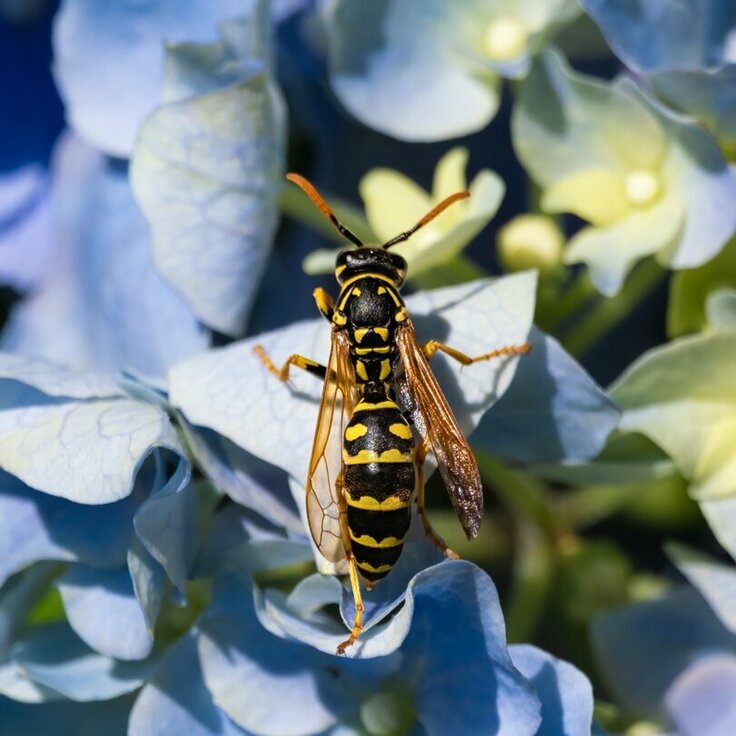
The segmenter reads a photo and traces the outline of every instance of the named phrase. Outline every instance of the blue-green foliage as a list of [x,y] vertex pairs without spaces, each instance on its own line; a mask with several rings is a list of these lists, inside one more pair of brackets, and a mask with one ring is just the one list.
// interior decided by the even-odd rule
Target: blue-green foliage
[[[4,326],[0,359],[0,731],[4,733],[154,736],[444,735],[585,736],[646,722],[684,736],[725,736],[736,730],[736,570],[713,556],[717,542],[736,557],[736,405],[734,276],[736,97],[736,16],[728,2],[581,2],[605,35],[611,81],[585,75],[591,23],[573,1],[390,0],[330,3],[202,0],[137,3],[68,0],[20,18],[16,4],[0,0],[0,32],[11,35],[24,23],[53,23],[53,72],[68,124],[48,162],[27,161],[0,179],[0,277],[21,292]],[[277,229],[279,212],[319,230],[318,212],[282,184],[288,154],[297,162],[328,155],[320,146],[331,134],[344,152],[377,140],[349,121],[337,101],[364,124],[397,140],[390,145],[429,172],[444,151],[413,146],[477,132],[469,160],[476,170],[492,163],[509,192],[499,216],[532,211],[537,223],[503,255],[505,274],[493,279],[488,236],[481,234],[466,256],[427,229],[419,252],[438,265],[418,273],[406,302],[421,340],[437,338],[472,356],[529,340],[532,353],[462,367],[440,353],[431,365],[478,457],[491,509],[479,541],[470,546],[434,511],[450,544],[480,563],[443,558],[415,518],[402,558],[385,581],[365,593],[365,630],[346,656],[335,655],[355,617],[353,595],[316,551],[304,526],[304,485],[321,388],[314,377],[294,369],[288,383],[277,382],[252,350],[260,343],[278,365],[294,352],[327,362],[331,328],[297,306],[316,281],[284,278],[284,258],[295,256],[293,226]],[[638,356],[606,334],[674,269],[668,323],[674,341]],[[428,189],[384,166],[379,176],[403,201],[386,203],[386,222],[403,222],[398,208],[426,201]],[[604,346],[620,377],[607,393],[588,372],[590,348]],[[269,331],[252,336],[260,308],[276,302],[295,309],[288,324],[277,311]],[[475,158],[485,136],[495,147],[512,141],[520,162]],[[370,218],[335,196],[336,213],[358,232],[371,232]],[[467,186],[448,164],[436,171],[434,191]],[[505,188],[499,179],[483,222],[492,216]],[[595,527],[624,517],[626,534]],[[525,181],[530,201],[510,191],[512,181]],[[304,88],[323,99],[305,113]],[[571,235],[560,253],[549,232]],[[661,542],[689,532],[687,546]],[[678,573],[690,585],[670,586]],[[368,211],[377,193],[365,190]]]

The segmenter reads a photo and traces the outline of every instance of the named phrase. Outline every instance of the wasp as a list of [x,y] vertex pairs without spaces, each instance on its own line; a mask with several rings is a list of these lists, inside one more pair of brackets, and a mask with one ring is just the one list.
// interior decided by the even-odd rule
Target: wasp
[[306,483],[306,508],[310,532],[319,551],[330,563],[346,562],[355,603],[355,620],[349,637],[336,648],[340,655],[357,640],[362,628],[361,577],[368,589],[386,575],[398,560],[410,525],[411,509],[414,498],[427,536],[448,556],[457,557],[431,527],[425,512],[423,463],[431,449],[461,525],[470,540],[477,535],[483,512],[482,484],[476,460],[427,361],[439,350],[464,365],[493,358],[529,352],[529,344],[509,346],[473,358],[434,339],[421,346],[400,292],[406,278],[407,264],[402,256],[389,250],[407,239],[452,204],[469,196],[469,192],[459,192],[443,200],[412,227],[380,246],[366,246],[340,222],[313,185],[301,176],[290,172],[286,178],[298,185],[352,246],[339,252],[334,273],[341,289],[336,302],[320,287],[313,292],[317,307],[332,326],[330,356],[326,366],[298,354],[291,355],[279,370],[260,346],[254,347],[264,365],[282,381],[288,381],[292,364],[321,378],[324,382]]

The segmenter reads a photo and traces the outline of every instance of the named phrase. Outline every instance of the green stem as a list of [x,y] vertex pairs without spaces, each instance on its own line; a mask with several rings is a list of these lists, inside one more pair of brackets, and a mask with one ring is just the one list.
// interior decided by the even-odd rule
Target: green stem
[[617,296],[602,300],[587,313],[561,340],[569,352],[578,357],[586,353],[611,329],[624,317],[631,312],[665,275],[666,271],[659,266],[653,258],[642,262],[634,271],[626,282],[622,290]]
[[585,305],[596,293],[595,289],[586,270],[581,270],[576,276],[566,290],[554,300],[545,300],[544,309],[544,314],[539,314],[541,325],[546,331],[555,332],[561,323]]
[[526,641],[531,638],[544,610],[550,591],[553,577],[555,526],[544,497],[542,483],[510,470],[488,455],[480,452],[477,459],[483,476],[511,512],[515,520],[517,553],[515,561],[513,583],[506,609],[507,632],[509,641]]
[[[331,223],[298,187],[288,185],[283,188],[280,199],[280,207],[283,214],[329,238],[337,243],[345,245],[346,241]],[[339,220],[361,240],[365,243],[375,242],[377,239],[361,211],[356,207],[334,197],[329,197],[330,206]]]
[[416,276],[410,276],[410,282],[413,287],[421,289],[431,289],[464,283],[489,276],[488,272],[461,253],[437,267],[420,273]]
[[641,485],[628,487],[619,485],[599,485],[568,491],[552,504],[552,509],[559,528],[565,530],[575,531],[583,529],[608,518],[626,508],[641,492]]

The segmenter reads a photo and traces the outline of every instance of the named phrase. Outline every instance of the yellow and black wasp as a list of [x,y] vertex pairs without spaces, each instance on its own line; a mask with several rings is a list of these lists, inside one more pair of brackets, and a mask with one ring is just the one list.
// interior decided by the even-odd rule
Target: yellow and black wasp
[[448,556],[456,556],[433,531],[424,511],[423,462],[431,449],[456,512],[469,539],[477,535],[483,512],[482,485],[477,463],[427,362],[439,350],[465,365],[499,356],[529,352],[529,344],[505,347],[474,358],[432,339],[421,347],[400,293],[407,271],[406,259],[388,250],[408,238],[453,203],[469,196],[468,192],[457,193],[442,201],[416,224],[379,247],[367,246],[339,222],[317,190],[305,178],[293,173],[286,177],[300,187],[346,239],[355,245],[338,253],[334,274],[341,288],[336,302],[321,288],[313,293],[319,310],[332,326],[331,353],[326,367],[295,353],[278,370],[260,346],[254,348],[268,369],[285,382],[292,364],[325,380],[306,483],[307,516],[312,536],[322,555],[332,563],[347,560],[356,613],[351,635],[337,648],[339,654],[355,642],[362,628],[362,604],[359,575],[369,588],[386,575],[399,558],[409,527],[412,501],[416,497],[417,509],[429,538]]

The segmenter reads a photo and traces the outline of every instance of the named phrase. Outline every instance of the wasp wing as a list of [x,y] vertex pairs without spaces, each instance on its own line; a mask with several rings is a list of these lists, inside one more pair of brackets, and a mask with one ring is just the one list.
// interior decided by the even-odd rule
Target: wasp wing
[[477,534],[483,513],[483,498],[481,478],[475,458],[439,385],[417,340],[413,326],[408,319],[396,328],[396,342],[401,365],[397,374],[397,391],[413,416],[415,426],[424,439],[428,441],[437,461],[439,470],[448,491],[457,515],[468,537],[473,539]]
[[331,350],[322,394],[306,486],[306,501],[307,517],[311,534],[318,549],[327,560],[334,563],[345,559],[345,550],[342,535],[340,515],[343,506],[342,489],[343,461],[342,454],[344,430],[357,399],[353,367],[350,360],[348,336],[342,331],[333,331]]

